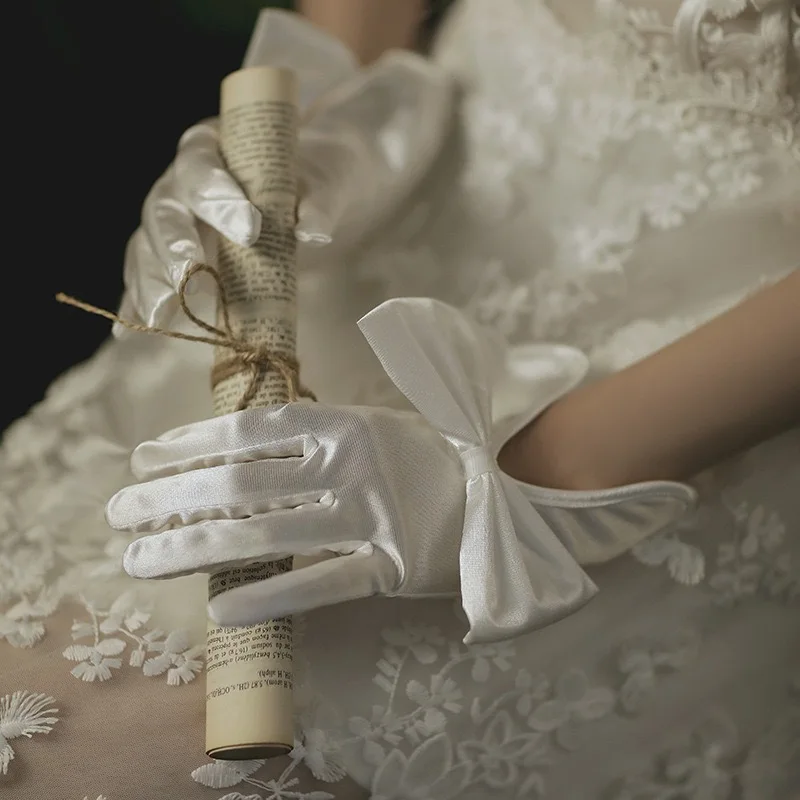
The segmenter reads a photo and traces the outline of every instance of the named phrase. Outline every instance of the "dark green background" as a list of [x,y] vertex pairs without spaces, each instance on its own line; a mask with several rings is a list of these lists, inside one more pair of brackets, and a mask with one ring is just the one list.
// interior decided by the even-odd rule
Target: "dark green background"
[[[88,357],[109,333],[108,322],[53,302],[54,293],[62,290],[100,306],[116,309],[122,290],[122,267],[125,243],[138,224],[141,203],[150,187],[172,159],[179,135],[194,122],[217,113],[220,79],[240,65],[257,13],[267,5],[291,7],[291,0],[139,0],[131,4],[79,0],[29,0],[17,25],[11,19],[5,29],[7,46],[17,43],[16,62],[6,77],[6,86],[24,89],[17,108],[6,100],[18,123],[10,128],[14,141],[5,158],[20,186],[5,190],[13,208],[6,257],[13,260],[13,292],[7,295],[1,336],[11,340],[6,350],[8,371],[26,375],[14,391],[3,392],[1,428],[39,400],[49,383],[67,367]],[[14,339],[36,335],[30,347],[16,347]],[[439,15],[447,0],[433,0]]]

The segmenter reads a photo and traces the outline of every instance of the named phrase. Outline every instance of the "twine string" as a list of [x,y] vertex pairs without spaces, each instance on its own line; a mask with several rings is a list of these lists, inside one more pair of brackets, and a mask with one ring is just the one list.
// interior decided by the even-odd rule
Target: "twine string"
[[[56,295],[57,301],[105,318],[133,331],[161,335],[171,338],[207,344],[225,349],[233,353],[230,357],[218,362],[212,370],[212,387],[238,373],[249,372],[249,379],[235,410],[239,411],[249,406],[270,369],[277,371],[284,380],[290,402],[296,401],[301,397],[316,399],[311,391],[304,387],[299,380],[299,365],[296,359],[290,356],[274,352],[266,344],[255,344],[236,334],[231,325],[228,298],[218,271],[213,266],[203,263],[192,264],[182,277],[177,292],[181,310],[190,321],[211,335],[195,335],[126,320],[111,312],[62,293]],[[190,279],[203,271],[211,276],[217,287],[221,320],[221,328],[199,318],[190,308],[186,299],[187,286]]]

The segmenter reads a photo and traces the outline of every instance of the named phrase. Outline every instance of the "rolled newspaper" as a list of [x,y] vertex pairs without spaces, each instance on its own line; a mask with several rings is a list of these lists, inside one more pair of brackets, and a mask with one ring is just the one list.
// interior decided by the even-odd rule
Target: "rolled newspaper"
[[[253,247],[245,248],[225,240],[220,241],[218,270],[225,296],[230,325],[236,336],[289,362],[294,362],[296,321],[295,235],[296,192],[295,155],[297,119],[294,75],[290,71],[268,67],[255,67],[233,72],[221,84],[221,150],[229,170],[262,214],[261,235]],[[206,753],[213,758],[233,760],[268,758],[287,753],[293,747],[292,619],[279,619],[248,627],[224,628],[209,623],[207,643]],[[292,399],[285,373],[265,366],[254,384],[252,374],[225,348],[217,347],[212,377],[215,415],[234,412],[245,396],[250,407],[285,403]],[[209,598],[232,588],[291,569],[291,560],[266,564],[260,563],[218,572],[209,578]]]

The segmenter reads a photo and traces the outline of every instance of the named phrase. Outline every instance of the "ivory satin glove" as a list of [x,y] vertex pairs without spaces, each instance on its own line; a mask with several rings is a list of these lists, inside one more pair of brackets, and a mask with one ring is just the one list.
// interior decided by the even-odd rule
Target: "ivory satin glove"
[[529,413],[495,429],[491,422],[491,361],[484,347],[487,338],[465,315],[448,305],[428,299],[387,300],[358,323],[388,375],[420,413],[365,407],[339,407],[301,403],[248,410],[181,427],[135,449],[131,461],[139,484],[121,490],[107,504],[107,519],[113,528],[147,534],[131,543],[124,556],[124,570],[137,579],[167,578],[294,556],[335,555],[322,561],[223,593],[210,601],[209,615],[221,625],[245,625],[376,594],[414,598],[460,595],[470,625],[465,643],[503,640],[546,625],[580,608],[597,590],[577,561],[611,558],[675,519],[693,499],[692,489],[676,483],[645,484],[607,492],[549,492],[533,488],[533,503],[525,494],[526,488],[499,470],[495,457],[506,440],[497,430],[516,430],[583,379],[588,362],[581,352],[562,346],[535,346],[519,355],[527,370],[520,384]]
[[[290,68],[297,73],[299,86],[298,174],[300,195],[296,233],[300,243],[346,247],[391,213],[426,173],[448,129],[452,111],[452,84],[443,71],[426,59],[406,51],[391,52],[364,70],[345,46],[296,14],[273,10],[262,10],[244,60],[244,67],[267,65]],[[178,307],[176,289],[189,266],[196,262],[215,262],[217,234],[246,247],[259,237],[262,217],[227,170],[220,153],[218,122],[212,118],[189,129],[180,140],[174,161],[153,187],[144,202],[140,226],[128,242],[124,266],[125,290],[119,316],[151,325],[168,327]],[[114,335],[124,336],[126,329],[115,324]]]

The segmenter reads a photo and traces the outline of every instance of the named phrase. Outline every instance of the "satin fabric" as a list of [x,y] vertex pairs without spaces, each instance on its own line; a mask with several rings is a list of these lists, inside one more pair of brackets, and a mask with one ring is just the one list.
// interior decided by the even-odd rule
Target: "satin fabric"
[[[532,505],[525,499],[515,481],[498,468],[493,450],[490,370],[483,357],[484,346],[474,325],[456,309],[438,301],[422,298],[389,300],[359,321],[359,326],[394,384],[458,452],[466,476],[466,506],[459,553],[461,603],[471,626],[464,643],[499,641],[545,626],[580,608],[596,593],[596,587]],[[566,357],[559,394],[567,393],[584,375],[570,368],[575,361]],[[532,408],[534,416],[543,410],[541,396]],[[554,352],[564,357],[565,348],[556,348]]]

